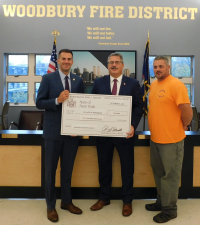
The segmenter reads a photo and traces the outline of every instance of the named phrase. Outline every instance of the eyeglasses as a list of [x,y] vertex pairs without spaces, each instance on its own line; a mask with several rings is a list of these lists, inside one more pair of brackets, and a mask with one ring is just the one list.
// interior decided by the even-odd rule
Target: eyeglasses
[[124,63],[121,61],[111,61],[109,62],[107,63],[112,65],[115,64],[119,65],[117,64]]

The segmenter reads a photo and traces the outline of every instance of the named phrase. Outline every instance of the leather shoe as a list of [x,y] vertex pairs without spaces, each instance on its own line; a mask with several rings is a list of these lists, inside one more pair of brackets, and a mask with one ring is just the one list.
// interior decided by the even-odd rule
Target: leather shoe
[[65,204],[61,202],[61,209],[66,210],[67,210],[72,213],[75,214],[82,214],[82,210],[79,208],[73,205],[73,203]]
[[93,206],[92,205],[90,209],[93,211],[99,210],[103,208],[105,206],[110,204],[110,201],[106,201],[98,200]]
[[47,209],[47,218],[52,222],[57,222],[58,220],[58,215],[56,209],[51,209],[53,210]]
[[123,208],[122,213],[123,216],[130,216],[132,213],[132,204],[123,204]]

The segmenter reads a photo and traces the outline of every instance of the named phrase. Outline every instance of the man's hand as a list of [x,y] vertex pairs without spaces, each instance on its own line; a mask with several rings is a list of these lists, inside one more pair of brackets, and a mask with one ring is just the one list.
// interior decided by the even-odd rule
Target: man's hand
[[61,92],[58,98],[57,99],[58,103],[62,103],[63,102],[67,99],[69,98],[69,92],[70,91],[66,90],[62,92]]
[[131,128],[130,132],[127,133],[127,138],[126,136],[127,139],[133,137],[134,133],[134,128],[131,124]]

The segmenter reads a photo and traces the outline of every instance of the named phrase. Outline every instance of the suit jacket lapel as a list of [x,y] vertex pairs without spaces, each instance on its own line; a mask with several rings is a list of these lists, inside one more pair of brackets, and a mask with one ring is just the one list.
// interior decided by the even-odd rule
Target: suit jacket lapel
[[106,93],[109,95],[111,95],[110,80],[110,75],[106,75],[105,77],[104,75],[105,83]]
[[57,84],[60,90],[60,92],[64,91],[63,83],[62,83],[58,69],[55,73],[55,84]]
[[74,93],[75,92],[74,89],[74,85],[76,82],[76,76],[73,75],[75,74],[70,73],[71,89],[71,91],[69,92]]
[[119,95],[123,95],[124,94],[128,84],[128,80],[126,76],[123,75],[120,88],[119,93]]

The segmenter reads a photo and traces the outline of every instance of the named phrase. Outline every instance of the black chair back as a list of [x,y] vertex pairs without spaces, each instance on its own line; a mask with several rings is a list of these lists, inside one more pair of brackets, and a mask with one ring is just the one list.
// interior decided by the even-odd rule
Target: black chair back
[[[22,110],[20,114],[19,122],[18,127],[19,130],[34,130],[38,129],[37,127],[37,125],[38,121],[41,125],[43,125],[43,121],[44,111],[34,111]],[[39,129],[42,129],[41,126]]]
[[197,110],[195,106],[192,106],[193,113],[193,117],[191,123],[191,131],[198,131],[199,129],[199,116]]
[[1,122],[2,126],[1,124],[3,130],[8,130],[9,129],[8,120],[8,114],[10,102],[8,101],[6,101],[3,107],[1,118]]

